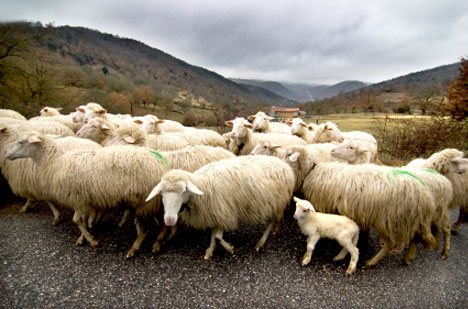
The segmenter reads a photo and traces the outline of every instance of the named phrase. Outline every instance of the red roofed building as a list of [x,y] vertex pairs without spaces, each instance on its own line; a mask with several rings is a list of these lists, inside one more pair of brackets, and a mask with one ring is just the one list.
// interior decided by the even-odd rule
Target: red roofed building
[[297,117],[304,116],[305,112],[304,111],[300,111],[300,108],[294,108],[280,107],[272,106],[269,111],[269,116],[273,117],[278,120],[284,120],[291,119]]

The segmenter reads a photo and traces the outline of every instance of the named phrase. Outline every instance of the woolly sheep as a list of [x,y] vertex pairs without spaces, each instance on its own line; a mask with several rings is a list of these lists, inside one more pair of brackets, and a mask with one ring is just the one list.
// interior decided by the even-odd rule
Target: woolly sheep
[[269,121],[274,119],[274,118],[266,115],[264,112],[260,111],[255,114],[256,115],[251,115],[246,118],[252,123],[254,133],[255,132],[264,133],[272,133],[291,134],[291,130],[287,124],[271,122]]
[[464,153],[456,149],[445,149],[435,153],[427,159],[416,159],[410,162],[407,166],[412,167],[420,167],[432,169],[446,176],[452,184],[454,196],[449,208],[459,208],[459,218],[453,225],[453,230],[455,234],[459,233],[460,226],[464,221],[464,214],[468,209],[468,173],[466,169],[468,166],[468,160],[463,157]]
[[334,261],[343,260],[349,251],[351,258],[346,274],[350,275],[355,271],[359,256],[359,252],[357,245],[359,234],[359,227],[355,222],[344,216],[316,212],[312,204],[308,201],[293,197],[296,204],[296,210],[294,216],[303,234],[307,235],[307,249],[301,263],[304,266],[308,265],[311,259],[312,254],[316,244],[320,238],[324,238],[335,239],[343,247],[339,254],[334,257]]
[[148,195],[155,183],[159,181],[165,169],[161,162],[151,154],[147,148],[143,148],[130,146],[104,147],[97,150],[87,150],[66,152],[59,146],[55,140],[40,134],[32,134],[20,138],[8,152],[7,158],[11,160],[30,157],[37,165],[38,170],[45,176],[41,178],[41,185],[45,190],[49,200],[58,203],[75,210],[74,220],[83,235],[93,248],[99,244],[89,232],[85,219],[92,212],[101,212],[124,203],[132,207],[135,211],[138,236],[126,256],[130,258],[139,247],[145,236],[145,232],[141,221],[144,217],[156,214],[160,208],[158,199],[153,203],[145,203],[144,198]]
[[85,117],[84,121],[85,123],[91,119],[94,118],[101,118],[107,120],[108,120],[107,115],[107,110],[103,108],[100,104],[93,102],[91,102],[86,104],[86,108],[84,109]]
[[[223,232],[237,229],[241,221],[250,224],[269,224],[256,246],[257,251],[262,248],[273,226],[282,221],[284,211],[292,196],[294,185],[294,173],[286,163],[275,157],[261,156],[244,156],[223,160],[208,164],[192,173],[181,170],[172,170],[165,175],[148,196],[147,201],[161,193],[164,206],[164,220],[167,225],[171,226],[176,224],[179,216],[188,225],[197,229],[212,229],[210,245],[205,253],[204,258],[209,259],[212,255],[217,239],[228,252],[233,253],[233,246],[223,239]],[[186,210],[181,211],[183,203],[187,205]]]
[[316,141],[316,136],[318,132],[317,129],[319,128],[309,128],[308,126],[302,119],[298,118],[294,118],[286,123],[292,128],[290,129],[292,134],[297,136],[303,139],[309,144],[315,143]]
[[252,126],[245,118],[238,117],[233,120],[227,121],[225,123],[228,127],[232,127],[231,144],[228,149],[232,151],[237,155],[245,155],[250,154],[257,144],[264,142],[270,142],[279,146],[298,145],[304,145],[307,143],[296,136],[283,134],[267,133],[252,133]]
[[370,149],[366,147],[366,145],[357,142],[353,140],[348,140],[350,141],[344,143],[340,145],[336,145],[331,151],[331,155],[336,158],[347,161],[350,164],[358,164],[371,163],[371,153]]
[[156,116],[148,114],[141,118],[142,122],[142,126],[143,130],[147,133],[159,134],[173,132],[182,132],[187,128],[180,123],[176,121],[170,120],[164,120],[160,119]]
[[0,109],[0,117],[6,118],[10,118],[14,119],[21,120],[25,121],[26,119],[25,117],[18,112],[13,110],[7,109]]
[[105,144],[112,139],[115,135],[115,127],[110,121],[100,118],[95,118],[88,120],[86,124],[81,127],[81,129],[76,132],[76,136],[83,138],[89,139],[101,145]]
[[61,115],[61,113],[60,111],[64,109],[62,108],[56,108],[47,106],[43,108],[39,111],[41,117],[45,117]]
[[[302,192],[305,198],[313,203],[318,211],[329,213],[338,213],[346,216],[357,223],[361,229],[368,231],[372,228],[384,239],[384,244],[380,251],[371,259],[366,262],[366,266],[373,266],[380,260],[392,249],[411,242],[410,249],[405,259],[408,264],[413,260],[416,251],[415,242],[415,235],[420,234],[425,242],[431,247],[435,247],[437,242],[431,233],[430,227],[437,209],[444,210],[451,201],[453,194],[450,182],[441,175],[418,169],[400,169],[372,164],[350,165],[342,163],[330,162],[313,165],[304,180],[302,186]],[[439,188],[437,198],[442,205],[435,205],[435,199],[433,191],[428,189],[425,183],[426,179],[437,184]],[[300,154],[294,153],[287,158],[290,162],[295,162]],[[443,257],[448,253],[443,251]],[[431,188],[437,187],[434,183]]]
[[[28,120],[27,122],[30,127],[34,130],[44,134],[50,134],[62,136],[71,136],[75,135],[74,131],[69,127],[59,122],[46,120],[38,120],[42,117],[38,117],[33,120]],[[52,117],[48,117],[46,118],[50,118]]]

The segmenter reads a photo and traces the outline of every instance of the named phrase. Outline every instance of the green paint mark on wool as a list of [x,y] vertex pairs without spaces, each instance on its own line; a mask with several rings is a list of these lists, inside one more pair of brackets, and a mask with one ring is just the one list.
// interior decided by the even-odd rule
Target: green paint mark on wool
[[400,175],[409,176],[415,179],[421,183],[423,186],[424,184],[424,182],[417,176],[411,172],[406,170],[396,168],[392,168],[390,172],[389,171],[389,176],[396,176]]
[[166,158],[158,152],[154,150],[149,150],[150,153],[157,159],[161,162],[162,162],[163,166],[168,169],[170,168],[170,165]]

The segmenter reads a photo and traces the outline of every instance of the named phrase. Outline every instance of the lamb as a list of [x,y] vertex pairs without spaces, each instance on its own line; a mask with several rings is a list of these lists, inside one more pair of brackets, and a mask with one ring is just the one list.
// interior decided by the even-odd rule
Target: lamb
[[245,155],[250,154],[257,144],[264,142],[270,142],[279,146],[298,145],[306,145],[305,141],[296,136],[283,134],[267,133],[252,133],[252,125],[245,118],[238,117],[233,120],[224,122],[228,127],[232,127],[231,144],[228,149],[232,151],[237,155]]
[[25,117],[18,112],[13,110],[7,109],[0,109],[0,117],[5,118],[10,118],[14,119],[21,120],[25,121],[26,119]]
[[[432,169],[442,174],[448,178],[451,183],[453,188],[454,196],[449,208],[459,208],[460,210],[458,220],[453,225],[452,229],[455,234],[459,233],[460,226],[464,221],[464,214],[468,209],[468,173],[465,171],[461,171],[468,167],[468,160],[463,158],[463,152],[456,149],[445,149],[432,155],[427,159],[416,159],[407,164],[408,167],[419,167]],[[458,171],[458,165],[462,170]]]
[[252,123],[254,133],[255,132],[264,133],[272,133],[291,134],[291,130],[287,124],[271,122],[269,121],[274,119],[273,117],[267,116],[264,112],[260,111],[255,114],[256,115],[251,115],[246,118]]
[[[357,223],[361,229],[368,231],[372,228],[384,239],[384,244],[380,251],[371,259],[366,262],[366,266],[374,266],[392,249],[406,244],[411,241],[411,246],[405,259],[408,265],[413,259],[416,251],[415,242],[415,235],[420,234],[425,242],[432,247],[436,247],[437,242],[431,233],[430,226],[434,218],[436,211],[445,209],[452,198],[453,194],[450,182],[441,175],[418,169],[400,169],[372,164],[350,165],[342,163],[331,162],[312,165],[303,182],[301,190],[305,198],[313,203],[318,211],[329,213],[338,213],[346,216]],[[296,151],[288,156],[287,160],[294,163],[301,154]],[[437,195],[427,187],[436,188],[435,182],[439,188]],[[447,253],[444,249],[442,257],[446,257]],[[437,200],[442,205],[435,205]],[[426,181],[434,184],[428,185]]]
[[307,235],[307,250],[301,262],[303,267],[309,264],[315,246],[319,239],[324,237],[337,240],[342,247],[343,247],[339,254],[334,257],[334,261],[342,260],[349,252],[351,256],[350,262],[346,274],[350,275],[355,271],[359,256],[359,252],[357,245],[359,234],[359,226],[353,221],[344,216],[316,212],[312,204],[308,201],[293,197],[296,204],[296,210],[294,216],[303,234]]
[[[210,259],[216,244],[214,240],[218,239],[223,247],[232,254],[234,247],[223,239],[224,231],[237,230],[240,220],[249,224],[269,224],[256,246],[257,251],[263,247],[271,229],[282,221],[284,211],[292,196],[294,185],[294,173],[288,165],[278,158],[265,156],[242,156],[211,163],[192,173],[177,169],[168,172],[154,188],[148,196],[147,201],[161,193],[164,206],[164,220],[167,225],[172,226],[176,224],[180,213],[181,220],[190,226],[197,229],[212,229],[210,245],[205,252],[204,259]],[[186,209],[181,211],[183,203],[187,205]]]
[[377,142],[375,138],[370,134],[365,132],[359,131],[341,132],[336,125],[332,122],[321,123],[317,131],[315,141],[316,143],[320,143],[336,141],[336,142],[341,143],[346,140],[352,140],[359,144],[361,144],[370,150],[371,154],[371,162],[375,161],[377,153]]
[[138,237],[127,254],[130,258],[139,247],[146,234],[140,221],[146,216],[154,216],[159,210],[159,200],[152,203],[145,203],[144,199],[165,172],[165,168],[161,162],[151,154],[147,148],[143,148],[130,146],[104,147],[97,150],[86,150],[65,152],[63,148],[59,146],[55,140],[41,134],[34,133],[22,137],[14,144],[7,153],[7,158],[11,160],[22,158],[32,158],[42,176],[41,185],[47,195],[47,200],[58,203],[75,210],[74,220],[83,235],[92,247],[96,247],[98,243],[88,230],[85,218],[94,212],[101,212],[115,207],[124,202],[135,210]]
[[303,139],[309,144],[315,143],[318,131],[318,126],[315,128],[312,127],[312,130],[302,119],[298,118],[294,118],[290,121],[285,122],[291,127],[291,133]]
[[346,161],[350,164],[358,164],[371,163],[371,152],[369,148],[367,148],[365,144],[360,144],[354,140],[350,140],[340,145],[336,145],[331,151],[331,155],[335,158],[338,158]]

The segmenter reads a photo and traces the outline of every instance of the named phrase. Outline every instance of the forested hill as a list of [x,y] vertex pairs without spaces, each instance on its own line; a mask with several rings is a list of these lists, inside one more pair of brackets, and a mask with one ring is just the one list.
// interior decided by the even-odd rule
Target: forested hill
[[[189,64],[166,53],[137,41],[84,28],[65,26],[60,27],[46,26],[36,23],[10,23],[0,25],[0,33],[2,41],[11,42],[15,55],[0,59],[2,88],[0,95],[3,108],[20,101],[26,111],[29,105],[37,107],[47,104],[67,107],[75,106],[90,101],[96,101],[122,112],[129,112],[131,104],[163,106],[168,109],[180,110],[195,107],[213,110],[225,110],[237,112],[249,112],[266,105],[288,105],[291,101],[261,88],[237,84],[214,72]],[[7,52],[8,44],[1,47],[0,53]]]

